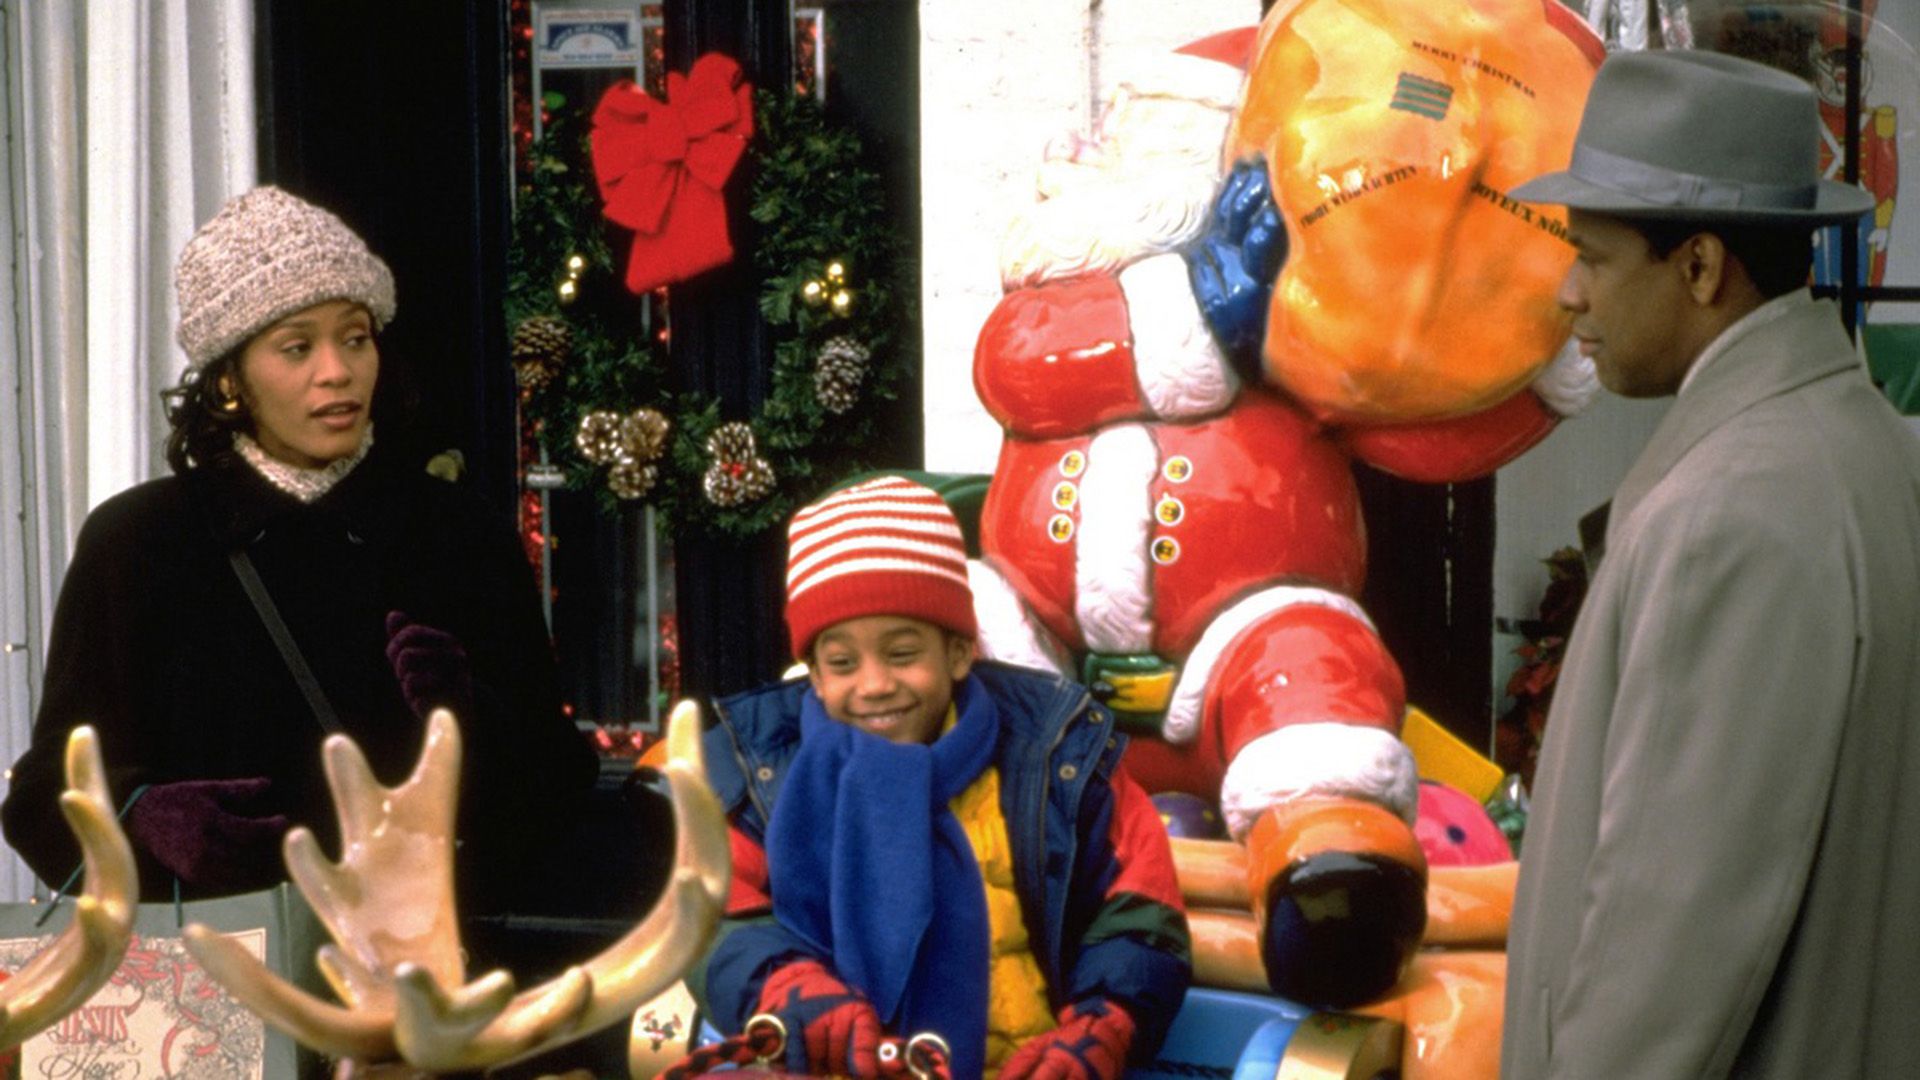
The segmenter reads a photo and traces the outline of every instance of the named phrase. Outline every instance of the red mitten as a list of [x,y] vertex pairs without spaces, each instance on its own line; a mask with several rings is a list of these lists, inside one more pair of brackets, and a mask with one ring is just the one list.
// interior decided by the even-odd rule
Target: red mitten
[[883,1033],[877,1011],[866,998],[843,983],[818,961],[807,959],[788,962],[769,975],[761,991],[757,1012],[776,1014],[788,1029],[785,1066],[788,1072],[871,1078],[879,1077],[878,1047]]
[[1070,1005],[1061,1011],[1059,1028],[1029,1040],[1006,1061],[999,1074],[1000,1080],[1116,1080],[1122,1074],[1135,1029],[1134,1021],[1122,1007],[1097,997]]

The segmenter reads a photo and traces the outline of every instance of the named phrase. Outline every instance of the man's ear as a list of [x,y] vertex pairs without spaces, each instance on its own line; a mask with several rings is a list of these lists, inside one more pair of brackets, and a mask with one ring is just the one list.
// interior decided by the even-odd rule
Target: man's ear
[[1724,294],[1729,270],[1729,256],[1724,243],[1718,235],[1710,232],[1699,232],[1683,241],[1673,254],[1690,296],[1699,307],[1709,307]]

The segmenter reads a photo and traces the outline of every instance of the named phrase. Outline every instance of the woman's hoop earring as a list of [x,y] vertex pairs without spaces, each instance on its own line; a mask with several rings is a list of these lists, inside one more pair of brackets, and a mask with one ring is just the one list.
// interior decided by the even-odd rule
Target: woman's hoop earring
[[233,414],[239,412],[242,404],[240,398],[232,391],[231,384],[222,379],[216,387],[221,396],[217,406],[222,413]]

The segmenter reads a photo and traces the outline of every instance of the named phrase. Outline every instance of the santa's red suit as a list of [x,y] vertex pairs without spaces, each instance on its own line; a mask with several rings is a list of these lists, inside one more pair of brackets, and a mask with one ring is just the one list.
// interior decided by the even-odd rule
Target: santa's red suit
[[[1356,457],[1417,480],[1481,476],[1533,444],[1592,387],[1591,372],[1565,360],[1548,368],[1547,382],[1474,415],[1412,424],[1332,427],[1265,384],[1245,384],[1216,346],[1194,298],[1180,249],[1203,229],[1220,173],[1219,151],[1239,90],[1239,69],[1183,55],[1122,86],[1095,140],[1070,141],[1042,168],[1042,200],[1019,215],[1001,257],[1005,293],[978,336],[975,390],[1006,433],[981,519],[982,558],[972,567],[983,654],[1087,681],[1137,733],[1126,762],[1149,791],[1182,790],[1217,798],[1234,838],[1245,840],[1265,812],[1307,798],[1347,805],[1406,833],[1361,856],[1418,863],[1411,828],[1420,794],[1412,758],[1397,736],[1406,704],[1402,674],[1354,597],[1364,580],[1366,540],[1351,464]],[[1315,982],[1282,982],[1268,954],[1269,975],[1294,996],[1340,997]],[[1356,993],[1377,994],[1397,976],[1398,960],[1379,971],[1385,983]],[[1384,826],[1372,818],[1360,832],[1376,836]]]
[[[1367,797],[1409,817],[1417,792],[1410,758],[1395,736],[1405,704],[1400,672],[1351,596],[1364,580],[1365,536],[1349,459],[1301,410],[1270,392],[1222,377],[1211,401],[1191,401],[1191,420],[1162,420],[1137,390],[1140,342],[1132,334],[1126,288],[1143,309],[1182,301],[1186,274],[1178,256],[1161,254],[1121,271],[1015,290],[1004,299],[980,336],[976,379],[982,400],[1009,428],[981,519],[984,565],[976,568],[975,594],[996,599],[982,648],[1002,658],[1053,664],[1074,678],[1084,673],[1061,661],[1090,654],[1161,658],[1173,666],[1152,691],[1166,742],[1143,741],[1128,763],[1150,790],[1178,789],[1220,798],[1231,830],[1243,833],[1277,767],[1318,788]],[[1261,768],[1229,777],[1227,766],[1263,737]]]

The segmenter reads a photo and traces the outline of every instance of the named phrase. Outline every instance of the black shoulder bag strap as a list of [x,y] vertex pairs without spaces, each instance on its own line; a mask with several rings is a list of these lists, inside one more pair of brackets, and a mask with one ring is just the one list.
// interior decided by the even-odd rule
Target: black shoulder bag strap
[[317,722],[329,734],[341,734],[343,728],[318,681],[307,664],[245,549],[234,549],[229,556],[230,563],[308,703]]

